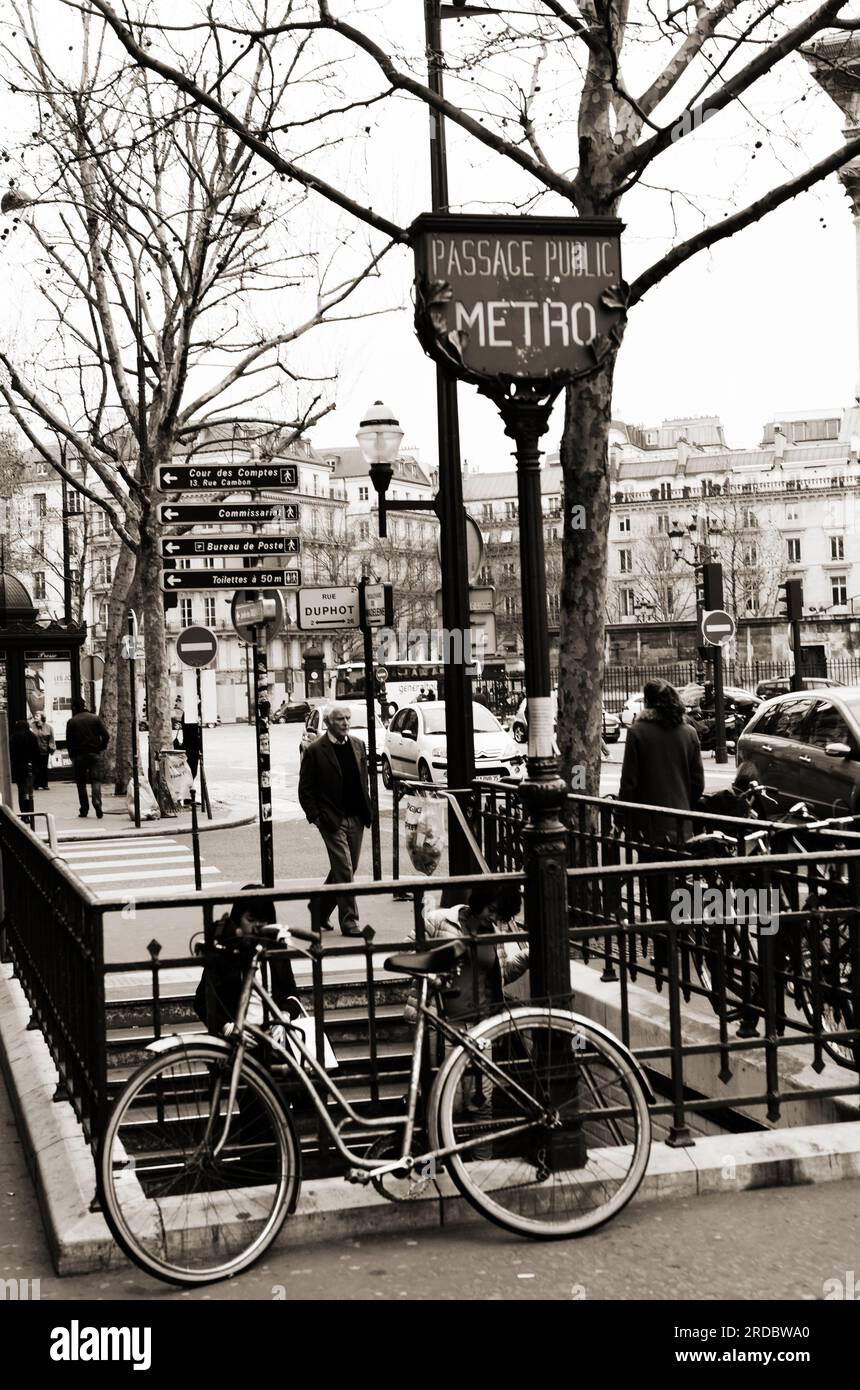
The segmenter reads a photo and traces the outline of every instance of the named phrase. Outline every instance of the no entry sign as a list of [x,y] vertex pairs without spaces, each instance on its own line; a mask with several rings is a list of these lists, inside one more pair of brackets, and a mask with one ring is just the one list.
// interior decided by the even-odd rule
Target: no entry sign
[[620,255],[621,223],[614,219],[534,218],[430,214],[419,217],[412,228],[417,273],[416,328],[424,349],[464,380],[570,380],[594,366],[613,345],[611,334],[625,314]]
[[203,626],[192,625],[184,629],[178,636],[176,642],[176,652],[179,659],[184,665],[194,668],[202,668],[208,666],[214,659],[217,653],[217,638],[209,629]]
[[701,630],[703,640],[707,645],[721,646],[731,640],[735,633],[736,628],[735,621],[729,613],[723,610],[707,610],[702,613]]

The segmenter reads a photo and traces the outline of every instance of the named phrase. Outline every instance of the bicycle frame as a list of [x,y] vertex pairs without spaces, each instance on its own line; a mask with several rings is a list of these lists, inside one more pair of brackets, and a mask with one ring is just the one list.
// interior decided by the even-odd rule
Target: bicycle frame
[[[340,1154],[355,1168],[373,1174],[413,1168],[430,1159],[444,1158],[487,1143],[485,1134],[444,1149],[433,1149],[419,1155],[411,1156],[418,1102],[422,1052],[428,1023],[457,1045],[463,1047],[478,1061],[482,1071],[502,1084],[509,1093],[518,1093],[536,1117],[493,1132],[496,1140],[531,1130],[544,1119],[544,1113],[534,1098],[502,1072],[484,1052],[485,1043],[472,1041],[467,1032],[461,1032],[427,1006],[430,990],[438,990],[438,977],[422,977],[405,1115],[366,1117],[358,1114],[314,1054],[305,1046],[303,1038],[257,978],[259,961],[263,948],[257,947],[243,984],[235,1019],[236,1043],[231,1069],[224,1129],[213,1151],[216,1156],[223,1149],[229,1134],[248,1035],[276,1053],[302,1085]],[[328,1109],[326,1098],[332,1098],[361,1129],[376,1131],[388,1127],[404,1130],[399,1157],[382,1163],[355,1153],[346,1144]],[[290,1043],[300,1053],[300,1060],[257,1025],[246,1022],[249,1003],[254,994],[262,1000],[276,1020],[288,1030]],[[207,1136],[219,1103],[216,1099]],[[312,1070],[315,1082],[302,1063]]]

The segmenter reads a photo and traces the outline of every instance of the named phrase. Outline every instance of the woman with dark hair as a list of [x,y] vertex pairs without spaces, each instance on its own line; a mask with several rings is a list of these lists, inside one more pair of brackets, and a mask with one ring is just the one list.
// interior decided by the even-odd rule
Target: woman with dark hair
[[[661,679],[646,682],[643,690],[644,708],[627,733],[618,800],[687,811],[695,807],[704,790],[704,773],[698,734],[686,719],[684,708],[674,687]],[[635,817],[634,831],[643,843],[638,854],[640,862],[655,862],[664,857],[674,858],[673,850],[691,833],[690,823],[679,816],[662,816],[657,812],[642,812]],[[652,873],[645,878],[649,911],[652,920],[668,920],[669,901],[666,882]]]
[[17,785],[19,812],[33,811],[33,793],[35,773],[40,764],[40,751],[37,739],[25,719],[20,719],[15,722],[14,729],[9,739],[9,749],[11,780]]
[[[195,1010],[211,1033],[220,1034],[234,1019],[240,996],[245,964],[237,951],[223,950],[204,969],[195,996]],[[275,906],[271,899],[240,897],[234,902],[230,912],[214,923],[215,942],[222,946],[243,935],[272,935],[274,945],[275,935],[270,929],[278,922]],[[285,954],[277,954],[268,963],[271,975],[271,993],[275,1003],[293,1018],[301,1012],[298,1002],[293,1000],[297,990],[291,963]],[[252,883],[243,886],[242,893],[264,886]],[[259,1001],[252,997],[251,1008],[255,1008]],[[262,1022],[257,1018],[250,1018],[254,1022]]]

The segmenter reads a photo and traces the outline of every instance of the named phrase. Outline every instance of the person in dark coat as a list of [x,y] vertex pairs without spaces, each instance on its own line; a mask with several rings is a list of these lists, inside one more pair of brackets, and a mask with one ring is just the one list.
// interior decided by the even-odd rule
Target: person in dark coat
[[[204,969],[195,996],[195,1010],[210,1032],[220,1035],[226,1025],[235,1019],[246,965],[238,953],[224,949]],[[222,946],[243,935],[265,935],[267,927],[277,922],[275,906],[271,899],[241,897],[234,902],[230,912],[213,925],[215,941]],[[275,1003],[292,1018],[301,1012],[296,998],[297,988],[291,963],[287,956],[279,954],[268,960],[271,982],[271,993]],[[264,886],[252,883],[243,886],[242,893]]]
[[35,772],[35,790],[49,790],[48,773],[50,755],[56,751],[56,746],[52,727],[46,720],[44,712],[39,712],[34,715],[30,725],[31,730],[36,738],[39,748],[39,760]]
[[[662,680],[648,681],[643,688],[644,708],[627,733],[618,800],[673,808],[678,811],[689,811],[699,800],[704,790],[705,780],[698,734],[686,719],[684,708],[674,687]],[[643,812],[635,817],[635,832],[644,845],[637,853],[641,863],[675,858],[677,848],[690,833],[690,824],[680,816],[662,816],[657,812]],[[664,878],[651,874],[645,880],[650,917],[656,921],[668,920],[669,913],[668,888]]]
[[82,699],[76,697],[72,702],[72,716],[66,725],[66,746],[73,768],[80,803],[79,816],[87,817],[89,809],[87,785],[91,784],[92,804],[98,819],[103,816],[100,776],[100,755],[108,746],[110,735],[99,717],[87,709]]
[[[372,820],[368,781],[367,757],[364,743],[349,734],[350,715],[348,709],[335,705],[325,714],[326,732],[309,746],[302,759],[298,789],[299,800],[309,822],[317,827],[325,844],[331,865],[325,883],[351,883],[359,861],[364,829],[370,827]],[[345,893],[338,896],[337,902],[341,932],[347,936],[360,935],[355,895]],[[330,923],[320,923],[324,931],[330,929]]]
[[15,722],[14,729],[9,739],[9,748],[11,780],[17,785],[19,810],[23,812],[33,810],[33,790],[35,773],[40,764],[40,753],[38,740],[29,727],[26,720],[20,719]]

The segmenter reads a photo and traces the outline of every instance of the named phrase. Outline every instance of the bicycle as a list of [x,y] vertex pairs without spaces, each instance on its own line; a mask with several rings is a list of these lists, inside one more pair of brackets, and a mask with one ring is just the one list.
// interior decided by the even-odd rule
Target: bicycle
[[[97,1157],[98,1187],[107,1223],[120,1246],[139,1267],[167,1282],[194,1286],[239,1274],[264,1253],[297,1203],[301,1184],[300,1150],[291,1111],[276,1090],[275,1074],[282,1075],[311,1102],[339,1153],[351,1164],[346,1180],[363,1183],[402,1182],[445,1168],[462,1196],[488,1219],[511,1232],[536,1238],[567,1238],[595,1229],[631,1201],[645,1173],[651,1144],[650,1086],[636,1059],[606,1028],[566,1010],[518,1003],[465,1028],[449,1022],[442,1011],[445,986],[467,948],[457,939],[425,952],[391,955],[385,968],[418,979],[420,988],[405,1112],[388,1116],[363,1117],[354,1108],[258,979],[260,962],[273,952],[270,938],[244,937],[232,947],[246,953],[246,969],[234,1023],[227,1036],[166,1037],[149,1045],[154,1056],[128,1080],[108,1119]],[[426,1098],[424,1121],[430,1147],[422,1147],[417,1119],[424,1046],[430,1027],[450,1045]],[[341,1131],[345,1123],[386,1135],[365,1155],[350,1148]],[[283,1034],[272,1035],[247,1019],[250,1000],[259,997]],[[293,928],[288,941],[308,957],[320,952],[319,934]],[[333,1098],[345,1119],[337,1124],[326,1103]],[[380,1159],[380,1146],[394,1153]]]

